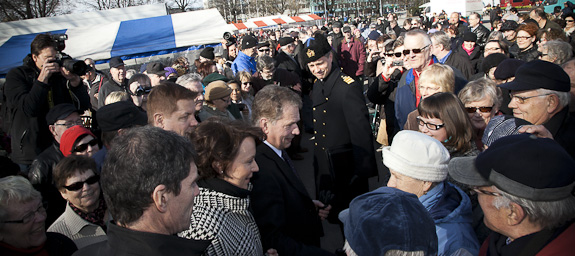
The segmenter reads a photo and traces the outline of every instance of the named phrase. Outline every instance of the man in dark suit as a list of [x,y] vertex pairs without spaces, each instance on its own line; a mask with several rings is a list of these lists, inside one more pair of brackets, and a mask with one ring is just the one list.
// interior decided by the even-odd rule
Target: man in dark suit
[[299,77],[303,76],[302,75],[302,71],[299,64],[294,57],[294,49],[295,51],[294,39],[290,37],[283,37],[279,39],[280,50],[275,58],[276,64],[276,68],[280,68],[285,69],[293,73]]
[[377,175],[377,167],[375,159],[374,140],[369,121],[368,112],[362,92],[360,83],[345,74],[333,64],[334,56],[326,39],[323,35],[317,35],[307,40],[303,53],[303,61],[308,67],[311,73],[317,78],[312,91],[314,127],[315,138],[314,143],[314,160],[318,198],[326,203],[330,203],[333,207],[328,220],[333,223],[341,223],[337,218],[338,212],[349,207],[349,202],[355,197],[364,193],[368,192],[368,178]]
[[260,169],[252,178],[253,189],[251,195],[253,214],[261,233],[263,248],[275,248],[280,255],[333,255],[320,249],[320,238],[323,234],[321,222],[328,214],[331,207],[310,198],[293,165],[285,150],[289,147],[294,136],[298,134],[299,109],[303,105],[299,96],[289,89],[284,87],[269,85],[259,91],[254,100],[252,110],[252,119],[255,125],[261,128],[266,135],[266,140],[257,147],[255,159]]

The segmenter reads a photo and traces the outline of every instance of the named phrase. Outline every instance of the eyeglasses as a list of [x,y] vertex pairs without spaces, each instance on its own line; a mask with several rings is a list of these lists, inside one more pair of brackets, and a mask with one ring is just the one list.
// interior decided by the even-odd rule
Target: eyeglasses
[[485,48],[485,51],[496,51],[502,49],[498,47],[494,47],[492,48]]
[[268,48],[269,49],[258,49],[259,52],[268,52],[272,51]]
[[478,110],[483,113],[488,113],[492,111],[493,107],[466,107],[466,111],[469,113],[474,113]]
[[474,190],[472,191],[474,191],[479,194],[483,194],[491,196],[497,196],[495,197],[502,196],[502,194],[500,193],[487,191],[482,189],[480,189],[476,187],[472,189]]
[[575,20],[564,20],[567,22],[575,22]]
[[84,184],[85,183],[90,185],[94,184],[100,180],[100,177],[97,175],[95,175],[90,177],[84,181],[77,182],[67,186],[62,186],[65,188],[70,191],[77,191],[83,188]]
[[388,57],[393,57],[394,55],[394,53],[385,53],[385,56]]
[[252,82],[242,82],[243,85],[252,85]]
[[87,143],[83,144],[81,144],[77,146],[73,149],[73,152],[81,152],[85,151],[88,147],[89,146],[95,147],[98,143],[97,139],[93,139]]
[[532,38],[531,36],[518,36],[515,38],[525,40]]
[[392,54],[394,55],[394,56],[398,58],[403,56],[403,53],[401,52],[396,52]]
[[8,221],[4,221],[1,223],[8,223],[25,224],[29,223],[36,218],[36,213],[38,213],[42,215],[45,215],[46,213],[47,204],[42,203],[35,211],[30,212],[23,217],[23,218],[19,220]]
[[84,124],[83,120],[79,119],[80,120],[72,121],[68,121],[64,123],[55,123],[54,125],[66,126],[66,128],[71,128],[73,126],[78,125],[82,125]]
[[524,97],[519,96],[515,95],[513,95],[510,93],[509,95],[511,99],[511,100],[516,99],[519,104],[523,104],[526,100],[537,97],[546,96],[551,95],[551,93],[539,95]]
[[423,47],[424,48],[416,49],[407,49],[403,50],[403,54],[405,55],[409,55],[412,51],[414,54],[418,54],[420,53],[426,48],[430,46],[429,44]]
[[417,117],[418,125],[420,126],[424,126],[424,125],[430,130],[438,130],[444,127],[445,124],[436,124],[428,123],[422,120],[420,116]]
[[540,58],[544,56],[548,56],[548,54],[546,54],[539,52],[538,55],[539,59]]
[[136,90],[135,92],[131,92],[130,90],[130,94],[134,96],[141,96],[145,94],[149,94],[151,92],[152,88],[153,87],[145,87],[139,86]]

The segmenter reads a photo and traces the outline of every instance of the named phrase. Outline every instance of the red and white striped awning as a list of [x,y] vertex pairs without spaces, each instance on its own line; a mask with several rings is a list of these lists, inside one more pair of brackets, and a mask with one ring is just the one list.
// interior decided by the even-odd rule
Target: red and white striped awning
[[235,30],[239,30],[251,28],[257,28],[276,25],[286,24],[290,23],[308,21],[319,20],[322,18],[317,15],[313,14],[308,15],[290,16],[285,16],[276,18],[270,17],[266,17],[251,19],[251,21],[240,23],[232,23],[231,29]]

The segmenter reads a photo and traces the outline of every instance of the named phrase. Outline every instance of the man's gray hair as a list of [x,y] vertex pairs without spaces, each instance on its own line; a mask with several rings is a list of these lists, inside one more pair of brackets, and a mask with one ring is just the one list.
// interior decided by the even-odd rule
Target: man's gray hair
[[265,69],[270,69],[275,67],[275,62],[273,58],[271,56],[267,55],[257,56],[256,63],[257,63],[256,67],[258,71],[262,71]]
[[176,84],[182,85],[183,86],[190,83],[195,82],[202,82],[202,77],[200,74],[196,73],[189,73],[181,76],[176,80]]
[[290,106],[295,106],[300,110],[302,106],[302,102],[300,97],[295,93],[286,87],[282,87],[275,85],[267,85],[255,95],[252,107],[252,121],[255,126],[259,126],[259,120],[262,118],[268,118],[272,123],[282,118],[284,109]]
[[572,50],[572,46],[568,43],[561,40],[552,40],[541,46],[542,49],[547,49],[548,51],[548,56],[550,59],[554,59],[553,63],[560,65],[568,61],[573,55]]
[[571,220],[575,214],[575,196],[569,196],[564,199],[553,201],[534,201],[517,197],[503,191],[496,187],[495,186],[495,191],[503,196],[498,196],[493,200],[492,205],[497,209],[510,207],[511,203],[514,203],[520,206],[526,214],[529,220],[534,223],[539,225],[543,229],[552,229],[558,227]]
[[563,92],[546,89],[541,88],[537,90],[540,95],[547,94],[553,94],[557,96],[559,100],[559,106],[561,106],[563,108],[568,106],[570,101],[570,92]]
[[[41,193],[34,189],[30,182],[26,178],[19,176],[8,176],[0,179],[0,223],[6,221],[8,213],[8,209],[14,205],[18,203],[23,203],[31,201],[40,198],[41,200]],[[2,224],[0,224],[1,228]]]
[[436,31],[430,35],[431,39],[435,40],[436,44],[441,45],[442,45],[445,50],[449,50],[451,46],[451,39],[445,32],[441,31]]
[[414,29],[416,30],[411,30],[405,33],[405,41],[409,37],[419,36],[424,41],[425,45],[430,45],[431,43],[430,37],[428,35],[425,31],[418,29]]
[[474,16],[475,16],[479,19],[481,19],[481,16],[476,12],[472,12],[469,16],[469,17]]

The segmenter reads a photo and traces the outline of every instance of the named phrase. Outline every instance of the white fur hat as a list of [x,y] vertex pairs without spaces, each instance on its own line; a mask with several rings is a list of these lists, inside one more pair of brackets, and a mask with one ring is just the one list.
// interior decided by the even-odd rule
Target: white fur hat
[[399,132],[393,139],[392,145],[384,148],[382,152],[384,165],[390,169],[403,175],[411,177],[418,180],[434,182],[441,182],[447,178],[448,166],[450,158],[448,150],[437,140],[420,132],[404,130]]

